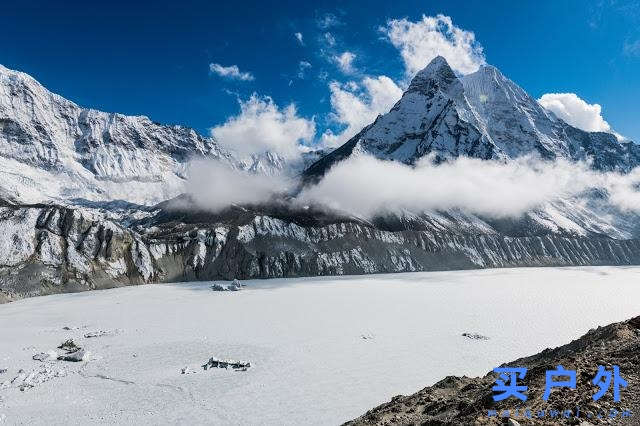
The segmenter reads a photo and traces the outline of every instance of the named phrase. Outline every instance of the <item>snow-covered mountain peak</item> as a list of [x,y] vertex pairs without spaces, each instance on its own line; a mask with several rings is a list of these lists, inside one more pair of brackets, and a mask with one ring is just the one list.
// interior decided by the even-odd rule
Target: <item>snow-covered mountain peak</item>
[[191,160],[197,158],[219,161],[233,168],[264,175],[289,174],[299,173],[317,154],[307,153],[297,163],[272,152],[243,156],[220,147],[213,138],[201,136],[191,128],[177,125],[161,125],[142,115],[132,116],[84,108],[48,90],[28,74],[12,70],[0,65],[0,199],[31,203],[50,201],[65,203],[69,200],[84,200],[104,202],[122,200],[139,204],[154,204],[176,196],[184,190]]
[[[530,155],[552,160],[558,158],[591,162],[597,169],[627,171],[640,164],[640,148],[634,143],[621,143],[611,134],[586,132],[569,125],[544,108],[520,87],[501,73],[497,68],[489,65],[481,66],[476,72],[458,77],[443,57],[437,57],[415,76],[407,90],[389,113],[383,115],[343,146],[352,148],[357,141],[363,149],[378,158],[413,164],[420,158],[431,153],[439,160],[461,156],[505,160]],[[342,159],[347,149],[339,149],[335,155],[322,160],[320,168],[316,166],[310,168],[310,175],[316,175],[329,167],[336,160]]]
[[412,80],[406,92],[407,93],[417,93],[429,97],[434,97],[438,91],[442,92],[445,96],[454,99],[458,102],[461,101],[464,89],[462,83],[446,61],[442,56],[438,56],[431,61],[425,68],[417,73]]
[[522,88],[502,74],[496,67],[489,65],[483,65],[475,72],[464,76],[460,79],[464,87],[465,94],[470,104],[478,111],[483,111],[502,106],[513,108],[513,114],[523,114],[532,113],[537,116],[543,117],[548,120],[556,121],[556,117],[540,106],[538,102],[527,94]]
[[180,126],[163,126],[144,116],[129,116],[83,108],[61,96],[52,93],[27,74],[10,70],[3,66],[0,70],[0,175],[2,179],[2,197],[27,202],[79,198],[98,201],[122,199],[138,203],[154,203],[176,195],[184,181],[187,165],[192,157],[199,156],[232,163],[234,159],[211,139],[202,137],[191,129]]

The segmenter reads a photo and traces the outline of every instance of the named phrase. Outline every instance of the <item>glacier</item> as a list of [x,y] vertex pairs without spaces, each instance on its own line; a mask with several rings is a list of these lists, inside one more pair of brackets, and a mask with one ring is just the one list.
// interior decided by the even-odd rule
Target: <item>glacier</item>
[[[399,394],[410,394],[449,375],[481,376],[504,362],[566,343],[593,328],[637,314],[639,267],[581,267],[577,268],[526,268],[493,270],[429,272],[360,276],[298,278],[248,281],[241,292],[212,292],[209,282],[137,286],[76,294],[59,294],[17,301],[0,308],[0,371],[0,417],[7,424],[89,424],[98,422],[136,424],[212,424],[317,425],[340,424]],[[35,361],[31,356],[54,349],[69,338],[90,353],[83,362]],[[247,360],[252,366],[242,373],[216,368],[205,371],[201,366],[211,358]],[[490,340],[472,340],[461,335],[467,331],[481,334]]]

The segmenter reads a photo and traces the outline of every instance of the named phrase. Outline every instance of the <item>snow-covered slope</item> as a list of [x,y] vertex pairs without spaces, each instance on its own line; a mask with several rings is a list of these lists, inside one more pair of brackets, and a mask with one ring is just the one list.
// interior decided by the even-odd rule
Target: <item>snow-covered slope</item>
[[531,153],[535,153],[546,159],[564,158],[572,160],[591,161],[596,169],[626,171],[640,164],[640,148],[630,141],[619,141],[612,133],[596,132],[586,132],[569,125],[544,108],[515,83],[507,78],[496,67],[485,65],[476,72],[459,78],[464,88],[466,99],[471,106],[472,117],[471,121],[498,148],[497,152],[501,155],[512,158]]
[[29,75],[0,66],[0,173],[3,182],[4,198],[10,198],[24,202],[37,202],[48,198],[63,202],[77,197],[92,200],[122,199],[139,203],[151,203],[175,196],[185,175],[187,163],[192,156],[210,157],[228,162],[232,161],[231,156],[220,149],[213,140],[201,137],[193,130],[179,126],[166,126],[155,123],[143,116],[128,116],[82,108],[58,95],[51,93]]
[[182,191],[190,160],[199,157],[221,161],[233,167],[264,174],[281,173],[287,166],[283,158],[273,152],[242,158],[220,148],[213,139],[203,137],[187,127],[161,125],[144,116],[129,116],[83,108],[49,91],[27,74],[10,70],[0,65],[0,195],[2,199],[30,203],[48,201],[67,203],[71,200],[108,201],[119,200],[142,204],[154,204],[176,196]]

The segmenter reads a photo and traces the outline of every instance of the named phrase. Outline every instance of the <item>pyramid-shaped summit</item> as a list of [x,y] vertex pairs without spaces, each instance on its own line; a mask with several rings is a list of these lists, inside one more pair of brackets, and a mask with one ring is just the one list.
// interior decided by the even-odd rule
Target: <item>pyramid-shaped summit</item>
[[484,159],[507,160],[527,155],[532,155],[551,160],[558,158],[592,161],[594,169],[627,171],[640,164],[640,148],[634,143],[620,143],[613,134],[598,132],[586,132],[571,126],[540,106],[538,102],[496,68],[489,65],[481,66],[476,72],[458,77],[443,56],[437,56],[422,70],[415,75],[405,93],[389,112],[381,116],[335,151],[311,166],[305,173],[308,182],[322,176],[335,163],[351,155],[356,145],[363,151],[381,159],[399,161],[410,165],[430,153],[441,161],[462,156]]
[[406,92],[415,91],[422,92],[426,94],[431,90],[441,90],[446,93],[453,89],[463,90],[462,84],[443,56],[437,56],[423,69],[414,76]]

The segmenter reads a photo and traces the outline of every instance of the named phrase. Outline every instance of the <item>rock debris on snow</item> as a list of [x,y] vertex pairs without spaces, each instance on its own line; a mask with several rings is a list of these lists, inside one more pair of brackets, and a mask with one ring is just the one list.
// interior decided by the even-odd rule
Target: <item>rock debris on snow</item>
[[252,366],[251,365],[250,362],[237,361],[233,360],[225,360],[219,359],[215,357],[211,357],[202,367],[205,371],[211,368],[221,368],[226,369],[230,368],[234,370],[241,371],[245,371]]
[[241,284],[238,280],[234,280],[231,284],[224,284],[214,283],[210,288],[214,291],[237,291],[241,290],[244,285]]
[[34,355],[32,358],[34,360],[43,362],[49,360],[53,359],[54,360],[58,358],[58,353],[55,351],[51,350],[51,351],[39,353]]
[[461,336],[474,340],[489,340],[489,337],[482,335],[478,333],[473,333],[465,332],[461,334],[463,335]]
[[[504,366],[520,366],[529,370],[525,382],[529,400],[514,402],[512,397],[502,401],[493,401],[493,388],[499,375],[493,371],[482,377],[450,376],[411,395],[393,397],[391,401],[378,406],[343,426],[435,424],[445,426],[470,425],[566,425],[625,425],[638,424],[636,416],[640,409],[640,316],[629,320],[592,329],[580,338],[562,346],[546,349],[536,354],[505,363]],[[610,367],[618,365],[628,383],[621,388],[622,396],[621,403],[617,402],[610,389],[601,399],[593,400],[595,386],[592,381],[602,365]],[[554,390],[547,401],[540,397],[548,384],[544,372],[559,365],[571,365],[570,370],[577,371],[577,380],[572,389]],[[550,410],[571,411],[571,415],[552,419],[548,414]],[[498,413],[509,412],[518,420],[495,416],[489,417],[487,409]],[[546,412],[547,416],[525,416],[525,410],[533,413]],[[621,413],[626,410],[633,416],[625,419]]]
[[72,339],[68,339],[58,346],[58,349],[62,349],[68,352],[72,352],[77,350],[81,348],[80,347],[76,345],[74,341]]
[[66,361],[71,362],[78,362],[83,361],[86,355],[86,351],[83,349],[78,349],[78,350],[64,354],[58,356],[58,360]]
[[97,330],[99,331],[95,331],[84,334],[85,339],[86,338],[93,338],[106,336],[118,334],[122,331],[118,330]]
[[68,339],[57,348],[62,350],[62,353],[57,353],[57,360],[72,362],[79,362],[84,360],[87,353],[84,349],[76,345],[72,339]]
[[66,370],[55,366],[51,364],[40,364],[37,368],[29,371],[22,370],[21,368],[13,379],[4,382],[0,385],[0,389],[9,388],[18,388],[22,391],[55,378],[66,376],[67,374]]

